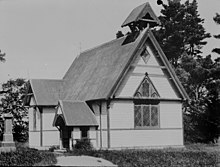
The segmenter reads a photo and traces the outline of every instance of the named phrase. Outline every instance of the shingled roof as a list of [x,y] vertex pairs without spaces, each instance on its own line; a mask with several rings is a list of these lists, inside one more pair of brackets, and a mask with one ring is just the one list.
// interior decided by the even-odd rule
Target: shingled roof
[[[161,60],[166,67],[182,99],[188,99],[188,96],[181,84],[163,52],[148,26],[136,36],[133,38],[133,33],[106,43],[81,53],[73,62],[69,69],[64,76],[62,80],[50,80],[40,79],[30,80],[30,85],[36,100],[37,105],[44,105],[48,106],[52,105],[57,106],[58,100],[77,101],[85,101],[103,99],[107,99],[114,96],[114,92],[129,68],[132,62],[140,53],[141,48],[145,45],[147,40],[150,40],[154,47],[158,52]],[[156,16],[148,3],[139,6],[134,9],[122,25],[123,27],[144,17],[148,14],[155,22],[159,22],[159,20]]]
[[59,115],[57,110],[54,120],[53,125],[54,126],[56,125],[57,119],[61,114],[64,119],[64,122],[66,126],[92,126],[97,127],[98,125],[97,121],[94,114],[85,102],[81,102],[77,101],[78,102],[66,101],[59,101],[59,105],[61,112]]
[[64,85],[64,94],[65,100],[76,100],[85,101],[89,100],[98,99],[108,98],[110,93],[117,82],[123,74],[126,67],[129,63],[138,48],[140,42],[146,34],[148,32],[143,31],[135,41],[127,44],[122,45],[127,36],[112,41],[92,49],[81,53],[79,57],[75,59],[71,66],[65,75],[63,79],[65,84]]
[[154,37],[152,32],[148,29],[143,30],[134,42],[123,44],[127,36],[114,40],[94,48],[81,53],[74,61],[65,75],[62,80],[31,80],[31,85],[36,101],[37,105],[57,105],[58,100],[79,101],[86,101],[100,99],[106,99],[111,97],[118,83],[121,81],[124,74],[129,67],[131,62],[137,55],[137,51],[142,47],[148,38],[158,50],[160,54],[159,55],[164,63],[167,67],[170,74],[175,84],[183,99],[188,99],[188,96],[174,72],[162,50]]
[[58,104],[58,101],[61,97],[62,89],[62,85],[63,81],[61,80],[43,79],[31,79],[30,82],[31,88],[35,98],[37,105],[44,106],[53,106]]

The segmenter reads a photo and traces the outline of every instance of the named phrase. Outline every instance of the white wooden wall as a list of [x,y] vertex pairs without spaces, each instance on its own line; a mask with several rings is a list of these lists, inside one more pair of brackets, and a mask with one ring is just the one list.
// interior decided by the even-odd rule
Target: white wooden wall
[[[173,99],[178,98],[177,93],[176,93],[171,81],[167,75],[166,77],[166,75],[161,68],[162,65],[159,64],[151,48],[147,47],[150,57],[147,63],[145,63],[141,57],[142,56],[138,56],[136,60],[131,64],[133,64],[132,68],[131,66],[127,75],[123,80],[116,93],[116,97],[133,97],[134,94],[138,87],[141,83],[145,76],[145,72],[149,74],[149,77],[159,94],[161,98],[168,98]],[[143,65],[141,66],[136,66],[138,65]]]
[[[44,107],[43,110],[42,118],[43,132],[43,146],[50,147],[48,146],[59,145],[59,132],[57,128],[52,126],[53,121],[55,114],[55,108],[49,107]],[[38,108],[34,109],[35,108],[31,107],[28,112],[29,118],[29,146],[32,147],[40,147],[40,113]],[[32,97],[31,100],[30,105],[32,106],[36,105],[36,103],[34,97]],[[36,118],[36,127],[34,130],[34,118]],[[34,113],[36,112],[36,117],[34,117]]]
[[110,125],[111,129],[110,134],[111,148],[131,147],[139,147],[144,146],[148,147],[155,146],[183,146],[183,139],[182,116],[182,107],[181,109],[182,104],[179,102],[160,102],[160,115],[159,119],[160,127],[153,129],[154,128],[146,129],[148,128],[142,129],[134,129],[134,105],[132,101],[119,101],[114,103],[110,109]]

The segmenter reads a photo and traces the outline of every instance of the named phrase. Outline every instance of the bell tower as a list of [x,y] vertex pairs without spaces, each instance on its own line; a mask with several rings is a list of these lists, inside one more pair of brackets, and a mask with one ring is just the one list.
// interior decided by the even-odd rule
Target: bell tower
[[132,10],[132,11],[121,26],[122,27],[128,26],[130,28],[131,32],[131,33],[138,32],[144,29],[149,26],[149,27],[153,27],[161,24],[159,19],[158,19],[156,15],[152,9],[149,3],[147,2],[139,6]]

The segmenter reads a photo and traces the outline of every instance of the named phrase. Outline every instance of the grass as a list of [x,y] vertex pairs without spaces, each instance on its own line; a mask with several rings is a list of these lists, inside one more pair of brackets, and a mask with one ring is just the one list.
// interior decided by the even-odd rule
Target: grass
[[201,166],[217,166],[217,156],[216,152],[209,151],[202,149],[199,145],[195,145],[193,146],[189,146],[185,149],[176,149],[144,150],[122,150],[118,151],[96,150],[85,151],[79,150],[75,150],[71,152],[67,153],[67,155],[86,155],[103,158],[112,162],[120,167],[134,167],[157,166],[167,166],[171,167],[182,166],[194,166],[192,167]]

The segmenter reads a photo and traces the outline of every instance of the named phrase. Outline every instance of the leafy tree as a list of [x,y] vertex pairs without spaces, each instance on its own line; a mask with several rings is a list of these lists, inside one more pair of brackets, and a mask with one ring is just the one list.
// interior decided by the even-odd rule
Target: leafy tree
[[200,57],[196,58],[196,59],[188,55],[182,57],[181,64],[176,70],[179,77],[189,95],[191,99],[188,105],[185,106],[184,114],[185,140],[192,142],[206,142],[204,143],[212,142],[216,142],[220,133],[220,114],[219,110],[220,102],[220,67],[217,59],[213,62],[210,55],[204,58]]
[[[216,13],[216,16],[212,19],[214,20],[216,24],[220,25],[220,14]],[[219,54],[220,54],[220,48],[215,48],[211,51]],[[216,35],[213,36],[217,39],[220,39],[220,34]]]
[[205,39],[212,36],[206,32],[202,24],[204,23],[204,19],[202,19],[198,13],[198,5],[196,0],[191,1],[187,0],[183,4],[178,0],[168,0],[168,5],[163,4],[163,8],[161,11],[162,15],[159,18],[161,22],[161,27],[160,25],[159,30],[155,31],[156,38],[157,38],[163,50],[172,64],[176,67],[178,66],[178,62],[181,56],[184,51],[188,54],[194,56],[200,55],[202,46],[207,43]]
[[0,49],[0,61],[4,62],[5,60],[5,53],[2,53]]
[[201,55],[201,49],[207,42],[204,40],[212,36],[206,32],[203,26],[204,21],[198,13],[198,5],[196,0],[191,1],[187,0],[183,3],[179,0],[168,0],[168,4],[163,4],[162,14],[159,18],[161,22],[161,26],[154,29],[155,35],[167,57],[171,63],[175,68],[176,73],[190,97],[190,101],[184,104],[184,120],[185,140],[192,142],[215,142],[219,135],[219,124],[220,118],[218,110],[219,106],[219,95],[220,91],[218,87],[220,78],[219,67],[219,60],[213,61],[210,55],[203,58]]
[[[27,111],[25,107],[23,105],[23,101],[25,90],[25,85],[26,81],[23,79],[19,79],[21,78],[14,80],[10,80],[3,84],[2,85],[3,95],[1,99],[0,104],[1,109],[0,112],[0,116],[3,117],[3,115],[7,113],[11,113],[13,116],[13,127],[14,139],[18,141],[24,141],[27,139],[28,133],[28,126]],[[2,123],[3,123],[1,120],[1,127],[0,132],[3,132],[3,127]]]

